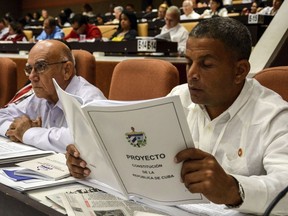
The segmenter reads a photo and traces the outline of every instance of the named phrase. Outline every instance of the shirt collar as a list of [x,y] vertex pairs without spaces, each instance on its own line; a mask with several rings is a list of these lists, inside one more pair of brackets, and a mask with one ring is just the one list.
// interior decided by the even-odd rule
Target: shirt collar
[[[228,120],[234,117],[245,103],[246,103],[251,94],[253,88],[251,79],[246,79],[243,87],[239,95],[232,105],[229,108],[216,118],[214,119],[219,119],[224,117]],[[204,113],[208,118],[209,116],[204,105],[201,105],[197,104],[196,107],[200,108]],[[188,107],[191,108],[195,106],[193,103]]]

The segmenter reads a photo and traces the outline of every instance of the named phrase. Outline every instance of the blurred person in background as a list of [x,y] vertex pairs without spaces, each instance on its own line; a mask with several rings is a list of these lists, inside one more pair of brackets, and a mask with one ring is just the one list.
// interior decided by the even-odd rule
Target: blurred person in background
[[69,42],[69,41],[73,41],[78,40],[79,42],[80,36],[81,34],[85,35],[85,38],[88,39],[99,39],[99,41],[102,37],[102,34],[100,30],[96,25],[90,24],[88,22],[88,17],[81,14],[76,14],[71,20],[71,25],[73,29],[71,31],[64,39],[65,40]]
[[228,17],[228,12],[226,8],[224,7],[223,2],[222,0],[210,0],[210,4],[209,5],[210,9],[206,9],[201,15],[200,18],[210,18],[216,16],[224,17]]
[[43,23],[43,30],[39,36],[37,36],[36,40],[39,41],[37,40],[55,39],[63,39],[64,37],[64,33],[60,27],[58,25],[57,27],[57,22],[53,17],[49,17],[45,19]]
[[199,19],[200,15],[199,13],[198,15],[198,13],[194,11],[193,6],[193,1],[191,0],[184,0],[182,4],[182,9],[184,14],[183,14],[180,16],[180,20],[198,19]]
[[123,11],[120,17],[120,21],[119,26],[117,30],[112,36],[110,39],[112,41],[125,41],[135,39],[138,34],[137,31],[137,20],[136,15],[132,12],[127,11]]
[[9,23],[9,32],[4,35],[2,39],[4,41],[10,41],[14,42],[14,43],[18,41],[22,41],[24,42],[28,41],[27,38],[23,32],[22,26],[19,22],[13,21]]

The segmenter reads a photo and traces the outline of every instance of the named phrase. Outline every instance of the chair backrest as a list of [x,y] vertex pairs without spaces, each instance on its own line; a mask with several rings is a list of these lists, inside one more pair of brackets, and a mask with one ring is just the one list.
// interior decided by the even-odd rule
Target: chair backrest
[[95,84],[96,62],[95,57],[89,52],[85,50],[72,50],[72,52],[74,56],[76,64],[76,74],[83,77],[84,78],[89,82],[92,84]]
[[64,31],[64,36],[66,36],[71,32],[73,28],[71,27],[65,27],[63,28],[62,29],[63,33]]
[[3,107],[15,94],[17,90],[17,68],[15,62],[9,58],[0,58],[0,84],[1,88],[0,95],[0,107]]
[[113,71],[109,94],[109,99],[116,100],[139,100],[150,99],[165,96],[170,92],[172,88],[179,84],[179,74],[177,68],[171,63],[167,61],[156,59],[132,59],[128,60],[125,60],[117,64]]
[[279,66],[277,67],[273,67],[264,69],[258,73],[254,75],[254,78],[259,81],[259,83],[268,88],[276,92],[280,95],[281,95],[284,100],[288,101],[288,66]]
[[33,31],[31,30],[23,30],[23,32],[27,38],[28,41],[32,39],[33,37]]
[[192,32],[190,31],[199,23],[197,22],[193,21],[195,22],[187,22],[179,23],[184,27],[185,27],[188,32]]
[[137,28],[138,32],[138,36],[145,37],[149,36],[148,35],[148,23],[138,23]]
[[99,25],[97,26],[101,32],[102,36],[102,38],[106,38],[110,39],[112,36],[116,31],[118,27],[118,25]]

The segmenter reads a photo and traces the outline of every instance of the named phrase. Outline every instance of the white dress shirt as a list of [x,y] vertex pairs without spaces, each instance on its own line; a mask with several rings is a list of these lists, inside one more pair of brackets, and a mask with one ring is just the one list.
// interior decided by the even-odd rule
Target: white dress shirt
[[183,14],[180,16],[180,20],[184,20],[195,19],[199,19],[200,15],[201,14],[199,14],[193,10],[192,13],[188,14],[189,15]]
[[184,53],[186,48],[186,44],[188,37],[189,34],[185,27],[184,27],[178,23],[175,27],[168,29],[167,30],[166,24],[162,29],[160,35],[169,33],[170,35],[170,40],[173,42],[178,42],[178,52],[180,53]]
[[9,28],[7,27],[3,28],[0,32],[0,40],[9,32]]
[[[42,127],[32,127],[25,132],[23,136],[23,143],[34,146],[44,150],[52,150],[58,152],[66,152],[66,145],[74,143],[73,139],[68,128],[66,120],[63,112],[61,103],[59,101],[55,104],[51,104],[46,99],[35,97],[37,96],[34,94],[17,104],[12,103],[6,108],[0,109],[0,135],[5,136],[6,133],[10,125],[14,119],[23,115],[27,115],[31,119],[35,119],[41,115],[42,121]],[[99,99],[105,99],[105,97],[101,91],[82,77],[74,76],[65,90],[67,92],[81,97],[84,103]]]
[[202,18],[211,18],[213,16],[228,17],[228,12],[226,8],[222,8],[218,11],[214,12],[213,13],[211,9],[206,9],[201,15]]
[[[247,79],[243,89],[241,93],[236,100],[228,109],[215,119],[211,120],[203,106],[197,105],[191,102],[190,95],[187,84],[181,85],[174,88],[169,95],[180,95],[181,99],[195,146],[195,147],[214,155],[226,172],[234,176],[241,184],[245,192],[245,200],[238,210],[243,212],[258,213],[262,214],[278,193],[288,185],[288,103],[282,99],[279,95],[268,89],[262,86],[254,79]],[[274,210],[278,213],[288,213],[288,207],[287,202],[288,198],[286,195],[285,205],[277,205]]]

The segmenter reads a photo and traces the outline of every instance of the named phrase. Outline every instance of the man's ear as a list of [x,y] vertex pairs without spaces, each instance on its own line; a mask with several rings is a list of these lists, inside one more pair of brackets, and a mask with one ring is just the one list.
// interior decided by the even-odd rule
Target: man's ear
[[250,70],[250,64],[248,60],[244,59],[243,60],[239,60],[236,64],[235,82],[237,84],[242,83],[244,79],[245,79],[248,74]]
[[70,61],[69,61],[65,63],[64,70],[64,80],[69,80],[74,74],[74,66],[72,62]]

